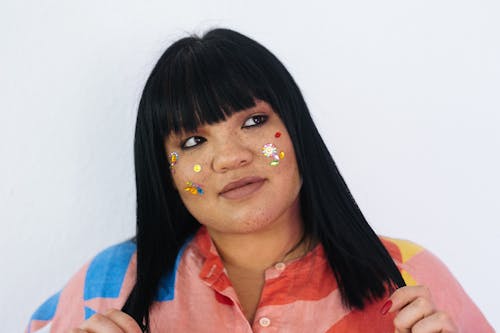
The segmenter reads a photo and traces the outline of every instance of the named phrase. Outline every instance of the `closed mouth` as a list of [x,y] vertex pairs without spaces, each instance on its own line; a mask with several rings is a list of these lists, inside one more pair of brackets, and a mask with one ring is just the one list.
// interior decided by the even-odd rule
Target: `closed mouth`
[[236,181],[231,182],[224,187],[219,194],[223,197],[227,199],[238,199],[243,198],[251,194],[259,189],[264,183],[266,179],[259,177],[246,177]]

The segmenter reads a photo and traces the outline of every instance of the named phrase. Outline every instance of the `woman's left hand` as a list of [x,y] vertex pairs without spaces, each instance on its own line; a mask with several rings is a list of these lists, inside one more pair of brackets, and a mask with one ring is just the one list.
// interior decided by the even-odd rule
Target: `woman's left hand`
[[381,310],[383,314],[390,312],[397,312],[394,322],[396,333],[455,333],[459,331],[448,313],[436,310],[431,294],[428,288],[424,286],[407,286],[398,289],[392,294]]

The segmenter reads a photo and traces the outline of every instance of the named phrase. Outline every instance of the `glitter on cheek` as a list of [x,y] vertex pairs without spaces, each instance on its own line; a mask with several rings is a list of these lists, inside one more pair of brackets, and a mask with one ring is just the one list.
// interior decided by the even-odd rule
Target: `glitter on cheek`
[[270,163],[271,166],[277,166],[279,165],[279,161],[285,157],[285,153],[283,152],[278,153],[277,147],[273,144],[269,143],[264,145],[262,148],[262,152],[265,157],[271,157],[274,159]]
[[262,153],[265,155],[263,156],[269,157],[273,156],[277,154],[277,149],[275,145],[270,143],[266,144],[262,147]]
[[203,195],[204,193],[204,192],[201,186],[197,184],[190,181],[187,181],[186,184],[187,186],[183,189],[186,191],[194,195]]
[[170,164],[170,168],[173,172],[174,167],[178,160],[179,156],[177,152],[172,152],[168,155],[168,159]]
[[200,164],[195,164],[193,168],[193,171],[197,173],[199,173],[202,169]]

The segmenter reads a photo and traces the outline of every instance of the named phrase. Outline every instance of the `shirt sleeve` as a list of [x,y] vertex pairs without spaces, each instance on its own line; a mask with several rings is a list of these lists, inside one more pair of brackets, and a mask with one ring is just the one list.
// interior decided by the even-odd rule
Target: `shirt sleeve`
[[88,270],[88,264],[83,267],[74,275],[63,289],[46,300],[33,314],[29,322],[25,332],[28,333],[63,332],[64,328],[67,330],[70,328],[76,327],[84,320],[83,301],[83,293],[85,272]]
[[70,329],[77,327],[96,312],[102,312],[112,308],[121,308],[125,302],[135,281],[135,259],[136,247],[133,242],[128,241],[111,247],[103,251],[85,265],[73,276],[62,290],[51,297],[40,306],[33,314],[26,329],[25,333],[43,333],[48,332],[53,333],[66,332]]
[[414,243],[408,241],[390,240],[398,245],[401,255],[398,265],[407,285],[423,285],[429,288],[437,309],[445,312],[450,315],[462,333],[474,333],[478,332],[487,333],[494,332],[492,327],[478,308],[467,294],[459,283],[442,261],[429,251]]

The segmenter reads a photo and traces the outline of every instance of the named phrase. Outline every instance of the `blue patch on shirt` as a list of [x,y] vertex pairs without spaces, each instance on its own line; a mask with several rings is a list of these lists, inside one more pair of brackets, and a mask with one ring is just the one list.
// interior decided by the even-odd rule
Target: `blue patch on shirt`
[[90,317],[96,313],[96,311],[86,306],[85,305],[84,311],[85,309],[85,320],[89,319]]
[[105,250],[99,254],[93,259],[88,268],[85,279],[84,292],[83,296],[85,301],[95,298],[115,298],[119,296],[123,281],[131,259],[136,250],[136,244],[130,240],[111,247]]
[[59,300],[60,295],[60,291],[45,301],[35,312],[32,316],[31,320],[44,320],[42,321],[50,320],[53,318],[56,311]]
[[160,279],[159,288],[158,292],[156,296],[155,300],[160,302],[163,301],[169,301],[174,299],[175,281],[179,264],[181,260],[183,254],[187,246],[191,241],[194,237],[193,235],[186,240],[184,244],[179,251],[176,260],[175,264],[172,270],[167,274]]

